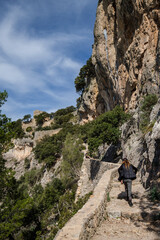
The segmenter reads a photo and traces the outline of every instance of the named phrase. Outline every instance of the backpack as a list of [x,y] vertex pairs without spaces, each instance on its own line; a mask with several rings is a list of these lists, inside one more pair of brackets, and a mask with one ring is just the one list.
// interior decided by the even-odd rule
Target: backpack
[[123,171],[123,173],[122,174],[124,179],[129,179],[133,180],[136,179],[136,174],[132,165],[129,166],[129,168],[126,168],[124,164],[122,165],[123,169],[122,167]]

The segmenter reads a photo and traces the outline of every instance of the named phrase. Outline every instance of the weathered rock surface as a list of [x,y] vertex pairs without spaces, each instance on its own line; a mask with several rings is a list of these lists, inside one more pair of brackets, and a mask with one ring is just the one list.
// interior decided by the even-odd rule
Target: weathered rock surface
[[50,136],[52,136],[58,133],[61,129],[61,128],[53,130],[40,131],[36,131],[34,137],[34,146],[45,137]]
[[151,122],[155,124],[154,125],[152,129],[145,134],[142,134],[142,133],[139,127],[140,123],[140,115],[137,111],[133,116],[131,120],[123,125],[122,127],[121,144],[123,155],[123,157],[127,157],[139,170],[138,174],[141,178],[144,185],[147,188],[153,184],[155,183],[159,185],[160,187],[160,130],[160,122],[159,109],[160,105],[158,100],[158,102],[154,107],[150,115]]
[[[37,170],[42,168],[43,167],[43,163],[39,163],[37,159],[36,160],[34,155],[33,148],[34,147],[35,147],[37,143],[45,137],[47,136],[51,136],[58,133],[61,129],[57,129],[55,130],[39,131],[35,132],[35,135],[33,139],[31,138],[16,139],[13,141],[14,147],[7,152],[3,154],[3,157],[6,161],[5,165],[7,168],[11,168],[15,173],[15,178],[18,179],[28,171],[35,169]],[[55,176],[55,173],[60,166],[60,162],[61,162],[58,158],[57,161],[54,167],[49,170],[45,169],[44,170],[41,177],[40,182],[42,186],[43,187],[53,179],[53,177],[58,177],[57,175]]]
[[86,85],[85,90],[82,97],[81,98],[81,102],[80,106],[78,110],[78,112],[81,122],[81,124],[85,123],[85,122],[93,120],[98,114],[99,113],[96,113],[99,108],[100,104],[98,100],[98,94],[99,92],[97,83],[96,78],[93,78],[89,80],[89,81]]
[[[83,105],[89,106],[86,113],[90,115],[90,111],[92,111],[91,116],[96,115],[113,108],[118,103],[124,106],[124,110],[134,110],[139,105],[139,101],[142,95],[149,93],[159,94],[160,74],[160,10],[160,2],[157,0],[122,0],[118,1],[114,0],[101,0],[98,4],[97,13],[94,31],[94,41],[92,57],[92,61],[95,66],[97,83],[94,91],[91,83],[89,86],[88,92],[83,94]],[[90,104],[89,95],[91,98],[93,94],[95,96],[94,103]]]
[[37,169],[41,167],[38,163],[36,159],[35,160],[34,155],[32,151],[33,149],[33,140],[30,138],[24,138],[22,139],[16,139],[12,142],[14,143],[14,148],[11,149],[7,152],[3,154],[3,157],[6,161],[5,166],[8,168],[10,168],[15,171],[15,178],[18,179],[26,172],[26,158],[29,164],[27,168],[30,169],[37,168]]
[[[37,116],[42,113],[43,113],[43,111],[37,110],[35,110],[33,114],[33,118],[28,122],[23,122],[22,124],[22,128],[25,132],[26,133],[31,136],[32,136],[32,134],[36,129],[38,127],[36,123],[35,116]],[[44,121],[41,127],[46,127],[51,126],[51,125],[54,121],[54,119],[49,118],[51,117],[46,117],[44,120]],[[27,128],[31,128],[31,132],[30,130],[28,133]]]
[[4,159],[10,160],[11,159],[15,159],[16,161],[20,161],[25,159],[26,158],[31,154],[33,147],[33,140],[30,138],[25,138],[21,139],[17,139],[13,141],[14,147],[14,148],[9,150],[8,152],[3,154]]

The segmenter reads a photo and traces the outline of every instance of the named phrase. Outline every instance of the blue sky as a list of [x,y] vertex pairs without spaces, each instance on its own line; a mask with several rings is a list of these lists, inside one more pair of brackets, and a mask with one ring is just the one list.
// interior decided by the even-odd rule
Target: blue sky
[[0,91],[6,89],[9,95],[8,99],[1,111],[14,120],[21,118],[26,114],[33,114],[33,110],[40,110],[49,112],[53,112],[59,109],[72,105],[76,106],[76,98],[78,98],[74,85],[74,79],[78,74],[80,69],[86,62],[91,55],[92,51],[92,45],[94,41],[93,36],[93,31],[95,20],[98,0],[8,0],[0,0],[0,87]]

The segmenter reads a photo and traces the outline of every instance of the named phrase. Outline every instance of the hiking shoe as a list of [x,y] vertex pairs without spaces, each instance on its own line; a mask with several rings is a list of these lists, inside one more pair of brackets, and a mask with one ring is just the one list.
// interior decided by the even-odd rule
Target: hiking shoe
[[128,203],[131,208],[133,205],[132,200],[129,200]]

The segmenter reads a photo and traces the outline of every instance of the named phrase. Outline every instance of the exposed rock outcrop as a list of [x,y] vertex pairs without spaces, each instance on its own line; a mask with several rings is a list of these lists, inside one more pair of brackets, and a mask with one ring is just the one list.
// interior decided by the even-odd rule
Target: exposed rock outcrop
[[[98,88],[98,84],[97,83],[96,78],[91,78],[86,85],[85,90],[80,100],[80,106],[78,110],[78,113],[82,124],[88,121],[90,121],[94,119],[98,114],[97,111],[99,111],[100,101],[99,103],[98,96],[99,92]],[[100,111],[101,113],[101,110]]]
[[158,102],[154,107],[150,115],[150,121],[154,124],[153,128],[149,129],[148,133],[144,134],[140,131],[139,126],[139,114],[137,111],[134,115],[130,121],[126,123],[122,126],[122,135],[121,144],[123,155],[123,157],[127,157],[139,170],[139,174],[145,187],[149,187],[151,185],[157,183],[160,187],[160,130],[160,103],[158,100]]
[[[112,109],[117,103],[121,104],[125,110],[134,110],[139,105],[139,100],[144,94],[151,93],[159,94],[160,74],[160,10],[160,2],[157,0],[118,0],[100,0],[98,4],[97,13],[94,31],[94,41],[92,57],[92,61],[95,66],[98,91],[96,90],[95,100],[92,105],[88,110],[89,115],[92,108],[92,115],[96,115]],[[92,87],[89,87],[86,98],[86,93],[84,93],[83,101],[83,105],[89,105],[88,97],[92,95]]]
[[[28,122],[24,122],[22,123],[22,127],[25,132],[26,134],[27,132],[27,134],[32,136],[32,134],[36,129],[37,128],[39,127],[37,126],[35,117],[45,112],[39,110],[35,110],[33,114],[33,118],[29,121]],[[52,123],[54,123],[54,119],[49,117],[46,117],[44,120],[44,121],[41,127],[44,128],[42,127],[47,127],[51,126]],[[29,128],[31,129],[28,133],[27,129]]]
[[[39,163],[34,154],[33,149],[39,141],[41,141],[44,137],[51,136],[58,133],[61,129],[55,129],[57,130],[40,131],[36,131],[33,139],[28,137],[29,138],[17,139],[13,140],[14,147],[7,152],[3,153],[3,157],[6,161],[5,165],[7,168],[11,168],[15,173],[15,178],[18,179],[22,176],[28,171],[32,170],[33,169],[39,170],[43,167],[43,163]],[[46,184],[50,182],[55,175],[56,170],[60,167],[60,162],[58,158],[57,161],[55,165],[49,171],[46,167],[42,172],[40,182],[43,188]],[[56,177],[58,177],[57,174]]]
[[41,141],[44,137],[51,136],[52,136],[58,133],[61,129],[62,128],[57,128],[59,129],[51,130],[41,131],[37,131],[35,132],[34,141],[34,147],[37,143],[37,142]]
[[28,164],[27,168],[31,169],[36,168],[40,168],[40,167],[37,161],[35,160],[34,155],[32,152],[33,148],[33,140],[30,138],[24,138],[22,139],[16,139],[13,141],[14,147],[7,152],[3,154],[3,158],[7,161],[6,162],[5,164],[7,168],[10,168],[15,171],[15,178],[18,179],[26,172],[26,158],[28,163]]

